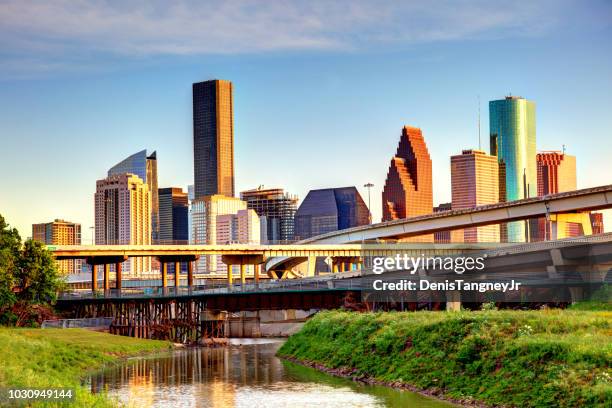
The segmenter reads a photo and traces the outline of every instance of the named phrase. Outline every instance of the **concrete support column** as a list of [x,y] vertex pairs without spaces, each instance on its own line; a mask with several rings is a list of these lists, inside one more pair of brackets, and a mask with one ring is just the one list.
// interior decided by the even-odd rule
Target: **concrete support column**
[[461,299],[460,292],[458,291],[446,291],[446,310],[449,311],[460,311],[461,309]]
[[103,278],[104,286],[104,290],[106,291],[110,289],[109,275],[110,273],[110,264],[106,263],[105,263],[103,267],[104,274]]
[[191,287],[193,286],[193,271],[194,261],[189,261],[187,262],[188,270],[188,286]]
[[162,287],[165,288],[167,287],[167,262],[163,261],[160,261],[161,265],[162,283]]
[[246,265],[244,264],[240,264],[240,275],[241,283],[243,286],[246,282]]
[[340,272],[345,272],[346,270],[346,264],[344,261],[340,263]]
[[116,275],[116,286],[115,284],[116,289],[121,290],[122,288],[122,264],[121,262],[117,262],[115,263]]
[[338,263],[337,263],[334,261],[332,261],[332,271],[333,273],[337,273],[338,271]]
[[97,274],[98,268],[96,264],[93,264],[92,267],[92,283],[91,281],[92,292],[98,291],[96,290],[98,289]]
[[231,264],[227,264],[227,278],[228,284],[230,287],[233,283],[232,266]]
[[174,280],[174,284],[175,288],[178,288],[180,285],[180,277],[181,267],[180,262],[174,262],[175,270]]
[[582,287],[569,287],[569,288],[571,299],[572,304],[576,303],[580,301],[584,300],[584,288]]
[[261,268],[261,264],[258,264],[254,265],[254,279],[257,286],[259,283]]

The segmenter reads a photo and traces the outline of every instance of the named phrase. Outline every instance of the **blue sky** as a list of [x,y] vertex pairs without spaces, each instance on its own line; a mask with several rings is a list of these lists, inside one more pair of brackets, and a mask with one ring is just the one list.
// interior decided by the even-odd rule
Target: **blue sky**
[[25,236],[31,236],[31,224],[62,218],[82,223],[86,243],[93,223],[95,180],[104,177],[107,169],[126,156],[144,148],[158,151],[160,187],[192,184],[191,83],[215,77],[234,81],[236,191],[263,185],[281,187],[303,198],[311,188],[357,185],[367,201],[362,185],[372,181],[372,208],[375,220],[380,219],[380,192],[403,125],[421,126],[433,161],[434,203],[450,201],[450,155],[477,146],[478,95],[481,102],[482,147],[488,151],[488,101],[511,93],[533,99],[537,105],[537,145],[539,150],[560,150],[565,143],[568,152],[577,156],[578,188],[612,183],[612,34],[612,4],[604,1],[553,1],[523,2],[457,1],[419,2],[250,2],[140,2],[38,2],[0,1],[0,213]]

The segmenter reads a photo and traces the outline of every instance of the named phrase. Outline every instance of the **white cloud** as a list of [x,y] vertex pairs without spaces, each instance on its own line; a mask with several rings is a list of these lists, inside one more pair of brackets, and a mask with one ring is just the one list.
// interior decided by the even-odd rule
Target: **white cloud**
[[438,1],[339,1],[317,0],[300,2],[279,0],[265,1],[240,0],[232,1],[136,1],[128,2],[69,0],[28,1],[6,0],[0,2],[0,60],[6,65],[17,65],[21,59],[38,60],[41,67],[62,66],[57,60],[70,61],[81,60],[100,53],[121,57],[134,56],[183,55],[243,53],[295,50],[344,50],[479,38],[497,38],[538,35],[556,25],[563,6],[560,1],[521,2],[469,1],[442,0]]

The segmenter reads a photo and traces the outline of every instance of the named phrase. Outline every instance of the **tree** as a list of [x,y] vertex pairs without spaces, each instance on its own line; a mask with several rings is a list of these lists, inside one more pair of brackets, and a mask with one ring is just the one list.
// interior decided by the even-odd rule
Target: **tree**
[[15,273],[17,269],[20,253],[21,239],[16,229],[10,229],[0,214],[0,315],[4,315],[15,303],[17,299],[13,289],[15,285]]
[[55,261],[51,255],[41,243],[30,239],[25,242],[22,250],[16,276],[17,280],[18,296],[19,301],[31,304],[50,304],[56,300],[58,291],[63,288],[63,280],[58,271]]
[[64,282],[58,271],[55,260],[42,244],[29,239],[22,245],[21,239],[16,229],[9,227],[0,214],[0,324],[33,325],[40,321],[51,312],[49,305],[55,301],[58,293],[64,286]]

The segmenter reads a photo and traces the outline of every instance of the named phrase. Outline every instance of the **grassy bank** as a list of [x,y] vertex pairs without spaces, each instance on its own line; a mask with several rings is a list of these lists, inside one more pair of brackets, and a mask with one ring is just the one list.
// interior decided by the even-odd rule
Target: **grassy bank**
[[[0,387],[27,387],[34,388],[57,387],[68,387],[76,389],[76,397],[74,406],[113,406],[112,402],[101,395],[94,395],[80,385],[80,381],[87,372],[115,362],[123,357],[144,353],[169,349],[171,346],[168,342],[136,339],[95,332],[82,329],[22,329],[0,328]],[[47,406],[51,405],[39,404],[35,406]]]
[[559,407],[612,406],[612,372],[610,366],[612,355],[612,313],[605,311],[572,311],[548,310],[544,311],[494,311],[472,312],[361,313],[334,311],[320,313],[310,320],[298,334],[292,335],[279,351],[279,355],[300,361],[350,373],[352,377],[372,379],[389,384],[407,384],[461,401],[477,400],[492,405],[526,407]]

